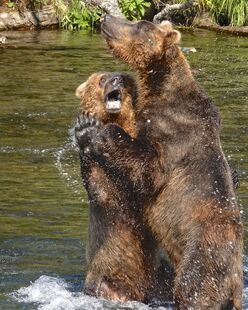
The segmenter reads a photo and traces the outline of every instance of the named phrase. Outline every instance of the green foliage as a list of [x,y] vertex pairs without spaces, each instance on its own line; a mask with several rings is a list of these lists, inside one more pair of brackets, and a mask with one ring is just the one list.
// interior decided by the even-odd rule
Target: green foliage
[[[26,0],[33,4],[36,8],[40,8],[44,5],[51,4],[55,10],[55,13],[59,20],[61,28],[69,30],[77,30],[90,28],[94,28],[99,21],[102,13],[99,9],[97,9],[93,6],[86,5],[84,0]],[[120,0],[119,3],[121,9],[124,14],[128,19],[133,20],[141,19],[144,15],[147,8],[151,6],[151,1],[139,0]],[[10,8],[12,8],[17,0],[8,0],[7,5]]]
[[118,2],[121,8],[123,13],[128,19],[133,20],[137,20],[141,19],[144,15],[146,11],[147,8],[150,7],[151,3],[147,1],[141,0],[123,0]]
[[200,1],[206,9],[208,9],[211,15],[214,19],[216,22],[220,22],[224,20],[223,24],[229,24],[233,26],[241,26],[248,25],[248,0],[200,0]]
[[14,8],[15,4],[13,1],[9,0],[7,1],[9,2],[6,2],[7,7],[10,8]]
[[[56,13],[59,17],[61,28],[71,30],[77,30],[90,28],[94,28],[97,23],[100,20],[101,12],[94,7],[86,5],[83,1],[77,0],[72,0],[69,2],[65,2],[65,0],[51,0],[52,4],[56,8]],[[151,4],[150,2],[142,0],[124,0],[119,2],[121,8],[124,14],[128,19],[133,20],[141,19],[144,15],[146,10]],[[45,0],[35,0],[38,1],[47,1]]]
[[94,28],[96,22],[99,21],[101,13],[96,9],[91,7],[91,9],[87,6],[81,1],[77,0],[73,0],[69,5],[66,11],[61,13],[60,21],[61,27],[64,29],[73,30],[77,30],[90,28]]

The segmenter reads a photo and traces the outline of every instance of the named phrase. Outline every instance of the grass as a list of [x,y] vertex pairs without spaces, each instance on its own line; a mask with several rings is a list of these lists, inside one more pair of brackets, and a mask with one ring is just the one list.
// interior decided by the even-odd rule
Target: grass
[[214,20],[218,23],[225,25],[239,26],[243,26],[248,25],[248,0],[199,0],[200,5],[201,5],[210,12],[210,14]]
[[[203,11],[209,12],[212,19],[216,22],[221,25],[242,26],[248,25],[248,0],[196,0],[196,2],[193,10],[196,10],[199,14]],[[182,3],[188,0],[169,0],[165,2],[172,3]],[[160,4],[165,1],[160,1],[159,0]],[[158,2],[158,0],[155,1]]]

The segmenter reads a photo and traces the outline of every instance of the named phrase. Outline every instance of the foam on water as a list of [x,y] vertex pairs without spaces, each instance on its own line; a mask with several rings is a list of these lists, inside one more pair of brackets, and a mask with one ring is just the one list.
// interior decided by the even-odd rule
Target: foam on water
[[[72,287],[60,278],[43,275],[27,287],[23,287],[9,295],[16,300],[21,303],[30,303],[36,305],[35,309],[40,310],[75,310],[79,309],[83,310],[118,309],[148,310],[152,308],[144,304],[136,302],[130,302],[126,303],[109,301],[101,299],[97,299],[83,294],[84,293],[73,292]],[[156,309],[165,310],[173,309],[169,307],[168,308],[162,307],[156,307]]]
[[[108,301],[106,300],[93,298],[75,290],[73,284],[66,282],[63,278],[44,275],[42,275],[35,281],[30,283],[30,285],[26,287],[22,287],[16,291],[12,292],[9,296],[18,302],[33,306],[32,309],[43,310],[88,310],[117,309],[148,310],[152,308],[144,304],[136,302],[131,302],[125,303]],[[244,280],[243,303],[243,309],[248,310],[248,279],[247,275],[248,271],[248,258],[245,254],[243,264]],[[156,309],[163,310],[171,310],[172,308],[171,303],[165,304],[168,306],[156,306]]]
[[[35,304],[33,309],[42,310],[94,310],[111,309],[116,310],[120,309],[131,310],[151,310],[152,308],[144,304],[136,302],[130,302],[126,303],[109,301],[101,299],[97,299],[78,292],[73,292],[73,288],[70,284],[66,283],[64,279],[57,277],[43,275],[27,287],[23,287],[16,291],[10,294],[10,297],[21,303],[30,304]],[[245,287],[243,294],[244,298],[243,309],[248,310],[248,287]],[[173,308],[168,305],[168,307],[163,307],[161,306],[155,308],[159,310],[170,310]]]

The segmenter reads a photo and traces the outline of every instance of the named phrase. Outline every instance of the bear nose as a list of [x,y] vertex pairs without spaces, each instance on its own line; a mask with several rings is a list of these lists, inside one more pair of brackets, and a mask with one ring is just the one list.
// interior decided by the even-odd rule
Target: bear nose
[[114,86],[119,84],[123,84],[123,79],[119,76],[115,77],[113,80],[113,84]]

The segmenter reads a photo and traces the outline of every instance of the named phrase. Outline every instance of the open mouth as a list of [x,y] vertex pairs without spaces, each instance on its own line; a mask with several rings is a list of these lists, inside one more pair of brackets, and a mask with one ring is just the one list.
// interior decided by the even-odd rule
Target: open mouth
[[121,103],[122,95],[120,90],[118,89],[114,89],[114,90],[106,94],[105,99],[106,111],[109,113],[119,113],[121,108]]

